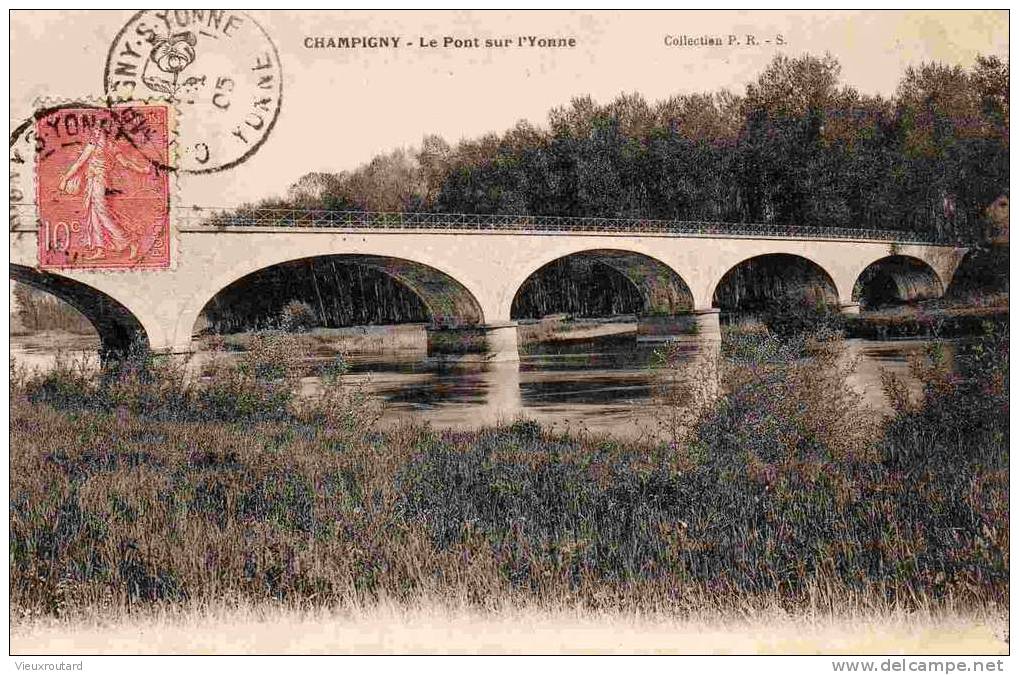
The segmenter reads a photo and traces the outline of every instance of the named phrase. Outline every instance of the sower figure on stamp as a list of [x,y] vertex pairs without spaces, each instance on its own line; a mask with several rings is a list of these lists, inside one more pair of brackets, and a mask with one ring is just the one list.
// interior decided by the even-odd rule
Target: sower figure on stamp
[[85,259],[103,258],[108,250],[118,254],[127,249],[129,259],[137,258],[138,244],[123,225],[121,216],[115,213],[107,199],[107,188],[108,162],[112,160],[127,168],[140,174],[149,174],[150,166],[146,164],[137,164],[109,145],[106,133],[96,126],[89,142],[72,165],[62,177],[59,186],[60,190],[69,194],[77,194],[80,188],[79,172],[84,168],[86,179],[83,200],[85,210],[83,240],[85,247],[92,252]]

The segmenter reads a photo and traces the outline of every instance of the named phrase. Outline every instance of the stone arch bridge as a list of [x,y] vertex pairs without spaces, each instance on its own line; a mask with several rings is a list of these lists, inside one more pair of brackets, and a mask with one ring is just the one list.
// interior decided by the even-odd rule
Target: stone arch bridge
[[[238,212],[184,206],[171,211],[174,228],[171,269],[135,271],[38,270],[38,233],[33,214],[10,219],[10,278],[47,290],[73,305],[95,324],[105,350],[118,350],[137,335],[156,351],[188,352],[200,312],[220,291],[260,270],[293,261],[331,256],[376,268],[406,286],[420,298],[432,317],[430,332],[469,330],[485,334],[489,360],[516,360],[516,325],[511,315],[514,298],[527,279],[539,269],[568,255],[591,257],[625,275],[645,299],[638,336],[669,336],[696,326],[701,337],[717,336],[721,285],[739,266],[770,258],[780,269],[797,262],[820,277],[844,312],[858,311],[861,294],[876,285],[904,300],[941,295],[947,287],[966,249],[957,245],[921,240],[916,233],[667,221],[442,214],[390,214],[301,210],[251,210]],[[745,293],[754,294],[754,276],[744,276]]]

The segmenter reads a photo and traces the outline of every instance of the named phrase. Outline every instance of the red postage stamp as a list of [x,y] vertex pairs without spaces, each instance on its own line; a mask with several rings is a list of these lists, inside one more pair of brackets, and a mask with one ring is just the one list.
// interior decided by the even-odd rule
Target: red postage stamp
[[169,176],[167,172],[170,136],[168,107],[156,105],[128,105],[113,107],[58,107],[37,119],[36,165],[37,199],[39,219],[39,266],[45,268],[117,269],[166,268],[170,265]]

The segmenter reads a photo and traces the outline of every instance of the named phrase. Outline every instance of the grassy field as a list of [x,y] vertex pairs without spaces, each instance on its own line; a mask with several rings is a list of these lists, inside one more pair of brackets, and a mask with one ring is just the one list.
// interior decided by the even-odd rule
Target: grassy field
[[[666,386],[675,365],[667,346],[657,359],[664,438],[642,443],[556,432],[527,421],[470,431],[438,430],[413,424],[379,432],[377,401],[342,383],[342,359],[323,371],[325,385],[313,397],[298,396],[302,343],[291,334],[257,334],[241,355],[213,366],[197,381],[176,363],[138,352],[96,374],[66,364],[42,375],[11,371],[11,618],[19,646],[69,638],[83,647],[101,638],[82,616],[108,617],[110,639],[139,640],[136,628],[154,622],[167,637],[143,642],[178,652],[213,648],[194,628],[228,615],[224,645],[256,630],[308,621],[325,631],[322,650],[351,634],[416,651],[415,612],[437,612],[440,635],[476,616],[496,634],[513,630],[515,612],[529,613],[542,626],[588,625],[592,635],[611,633],[623,616],[668,626],[619,650],[676,649],[719,643],[695,637],[671,646],[653,636],[718,634],[720,625],[742,621],[742,645],[774,644],[776,650],[821,649],[850,619],[874,626],[853,639],[948,635],[950,625],[985,638],[1008,598],[1008,335],[994,334],[966,343],[950,364],[937,343],[913,365],[924,391],[917,397],[892,377],[885,383],[894,414],[875,415],[846,381],[852,371],[839,336],[821,332],[782,339],[761,330],[728,333],[720,354],[689,389]],[[370,625],[385,625],[392,610],[404,632],[372,637]],[[475,638],[448,644],[485,650]],[[901,620],[904,633],[894,633],[883,622]]]

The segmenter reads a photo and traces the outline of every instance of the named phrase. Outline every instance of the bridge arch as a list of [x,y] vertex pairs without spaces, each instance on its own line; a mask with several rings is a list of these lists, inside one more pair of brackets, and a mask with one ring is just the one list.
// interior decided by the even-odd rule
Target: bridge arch
[[853,302],[859,302],[864,308],[897,302],[908,302],[940,297],[944,294],[945,285],[936,269],[927,262],[919,258],[906,255],[896,254],[881,258],[869,264],[858,276],[853,287],[852,296]]
[[946,284],[945,293],[957,298],[965,298],[974,293],[1009,293],[1009,248],[1007,244],[991,243],[991,244],[973,248],[960,258],[958,265],[950,282]]
[[[466,327],[483,324],[485,317],[482,307],[472,292],[450,275],[426,264],[398,257],[358,253],[329,253],[280,261],[251,270],[218,287],[204,301],[194,312],[192,320],[192,333],[200,316],[214,310],[220,304],[227,304],[245,295],[245,289],[262,284],[271,284],[273,275],[289,275],[292,279],[303,274],[310,283],[318,306],[324,307],[326,300],[333,302],[347,277],[345,272],[339,275],[338,268],[365,268],[393,282],[410,294],[421,307],[411,307],[405,312],[413,321],[419,311],[435,327]],[[282,298],[259,298],[268,307]],[[402,302],[406,304],[407,298],[403,297]]]
[[815,306],[819,304],[838,306],[840,296],[839,287],[832,275],[819,263],[804,255],[777,252],[759,254],[745,258],[730,267],[714,284],[711,296],[711,305],[724,312],[731,311],[764,309],[777,303],[789,303]]
[[644,316],[669,316],[687,312],[694,308],[694,296],[685,280],[671,267],[654,256],[626,249],[585,249],[560,255],[530,270],[523,279],[517,282],[511,298],[509,313],[511,319],[540,317],[523,315],[535,314],[534,307],[541,304],[535,300],[543,293],[555,295],[560,289],[543,287],[542,274],[568,275],[579,269],[603,267],[613,272],[628,285],[628,289],[610,286],[608,290],[624,296],[620,308],[637,310],[632,313]]
[[85,283],[54,273],[12,263],[8,266],[10,279],[48,293],[64,301],[81,313],[94,327],[100,338],[100,355],[103,360],[126,353],[133,343],[140,341],[144,347],[150,346],[149,337],[142,323],[134,313],[113,297]]

